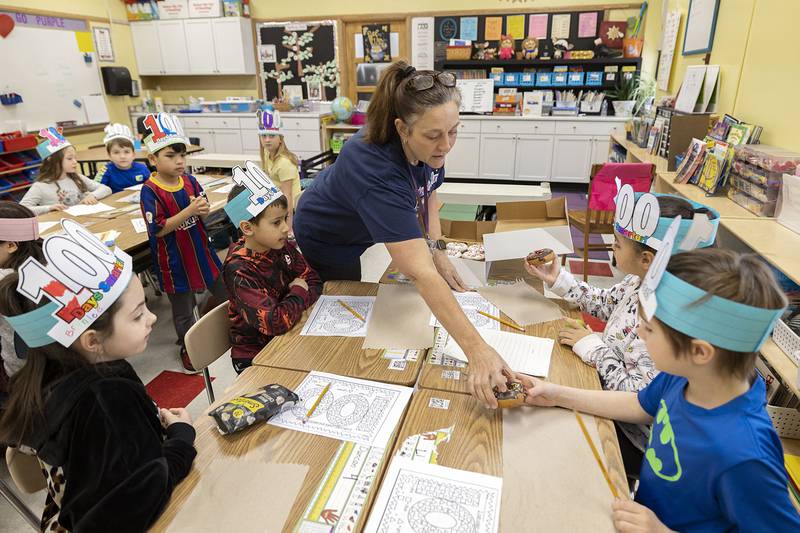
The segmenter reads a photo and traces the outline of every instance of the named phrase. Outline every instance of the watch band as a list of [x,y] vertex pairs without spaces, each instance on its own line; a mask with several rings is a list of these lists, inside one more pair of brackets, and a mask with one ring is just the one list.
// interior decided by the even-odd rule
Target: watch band
[[442,250],[442,251],[446,250],[446,242],[442,239],[426,239],[428,245],[431,250]]

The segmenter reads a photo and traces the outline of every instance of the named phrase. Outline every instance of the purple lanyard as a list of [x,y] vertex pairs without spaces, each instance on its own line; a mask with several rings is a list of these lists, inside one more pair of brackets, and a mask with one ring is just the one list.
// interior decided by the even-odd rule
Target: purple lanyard
[[429,230],[429,222],[427,205],[428,193],[427,180],[424,178],[423,189],[423,193],[422,198],[419,197],[418,190],[411,165],[407,163],[407,165],[409,170],[410,182],[417,207],[418,207],[418,216],[421,216],[422,220],[421,225],[424,231],[424,238],[428,238]]

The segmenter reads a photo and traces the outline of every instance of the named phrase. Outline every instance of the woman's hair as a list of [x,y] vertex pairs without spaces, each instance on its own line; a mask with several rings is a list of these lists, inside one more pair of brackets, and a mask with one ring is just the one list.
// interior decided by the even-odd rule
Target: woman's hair
[[[709,298],[713,295],[754,307],[769,309],[780,309],[786,305],[786,297],[778,285],[771,271],[756,254],[738,254],[730,250],[705,248],[677,254],[671,257],[666,270],[680,279],[708,293],[705,298]],[[752,374],[758,353],[737,352],[716,347],[717,366],[724,375],[745,378]],[[661,322],[669,342],[676,354],[688,353],[693,338]]]
[[[42,391],[47,385],[77,369],[85,366],[90,363],[79,353],[63,346],[58,341],[45,346],[27,349],[25,365],[9,380],[9,395],[0,414],[0,442],[9,445],[19,445],[43,422],[45,399]],[[18,274],[14,272],[0,280],[0,314],[7,316],[15,316],[26,313],[50,302],[44,298],[38,305],[17,292]],[[112,320],[120,305],[121,298],[114,302],[108,311],[102,314],[92,323],[91,328],[104,336],[113,335]]]
[[[61,176],[63,169],[63,161],[65,154],[69,147],[66,147],[44,159],[37,178],[37,181],[48,183],[56,182]],[[89,192],[87,188],[77,173],[68,173],[67,176],[74,182],[81,193]]]
[[[299,164],[299,160],[295,154],[289,150],[286,144],[285,138],[283,135],[279,135],[280,141],[280,146],[276,154],[275,159],[282,156],[286,157],[292,164],[292,165],[296,166]],[[266,157],[271,157],[268,153]]]
[[367,119],[364,136],[365,141],[376,144],[386,144],[398,138],[394,119],[400,118],[411,128],[418,117],[428,109],[451,102],[460,105],[460,93],[456,87],[447,87],[435,79],[433,86],[429,89],[418,91],[409,86],[409,80],[419,74],[435,75],[437,71],[415,71],[409,75],[407,71],[409,65],[403,61],[397,61],[383,71],[367,111]]
[[[28,257],[33,257],[41,263],[45,262],[42,250],[42,239],[38,239],[30,241],[15,241],[17,245],[17,250],[10,257],[7,264],[3,265],[2,268],[12,269],[16,271]],[[29,208],[12,201],[0,201],[0,219],[28,218],[32,218],[36,216]]]
[[[715,216],[709,209],[705,207],[694,208],[691,203],[682,198],[671,196],[656,196],[659,205],[660,217],[673,218],[681,216],[683,220],[693,219],[695,214],[707,214],[710,220]],[[643,243],[632,240],[640,254],[646,250],[654,254],[658,252],[653,248]]]

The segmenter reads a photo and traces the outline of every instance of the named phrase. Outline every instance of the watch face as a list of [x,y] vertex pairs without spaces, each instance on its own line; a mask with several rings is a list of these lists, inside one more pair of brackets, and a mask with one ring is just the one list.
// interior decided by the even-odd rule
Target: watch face
[[441,250],[446,250],[446,243],[443,239],[439,239],[437,240],[436,241],[436,249]]

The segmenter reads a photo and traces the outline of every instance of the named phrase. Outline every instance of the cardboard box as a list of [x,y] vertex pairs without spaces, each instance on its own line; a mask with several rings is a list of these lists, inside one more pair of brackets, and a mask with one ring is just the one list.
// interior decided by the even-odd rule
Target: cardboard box
[[547,200],[542,200],[515,202],[497,202],[497,225],[496,232],[501,232],[542,227],[569,226],[566,197],[560,197]]
[[484,234],[494,232],[497,222],[495,221],[457,221],[441,219],[441,227],[444,241],[452,242],[482,243]]
[[569,228],[569,220],[565,196],[546,200],[541,200],[514,202],[497,202],[497,216],[495,221],[457,221],[445,219],[441,219],[441,225],[444,240],[450,242],[484,242],[484,234],[539,228],[562,227]]
[[[456,267],[463,279],[466,275],[460,267],[467,267],[477,281],[477,286],[491,278],[508,279],[527,277],[521,259],[538,248],[551,248],[557,255],[573,253],[574,249],[570,232],[566,198],[562,197],[546,200],[535,200],[527,202],[501,202],[497,204],[497,220],[487,221],[441,219],[443,240],[448,242],[482,243],[487,256],[484,262],[466,259]],[[397,269],[394,264],[390,264],[379,283],[411,283]]]
[[[474,274],[483,269],[482,275],[476,276],[484,281],[494,276],[505,279],[513,279],[526,276],[521,259],[534,250],[542,248],[552,248],[558,255],[574,252],[569,227],[569,220],[565,196],[548,200],[516,202],[501,202],[497,204],[497,219],[493,221],[457,221],[441,218],[442,239],[448,242],[483,243],[486,254],[483,266],[472,269]],[[411,282],[399,273],[394,265],[390,264],[379,283]],[[467,265],[475,266],[480,261],[464,260]]]
[[189,18],[214,18],[222,16],[221,0],[189,0]]
[[553,199],[538,201],[512,202],[501,202],[497,204],[497,216],[495,221],[463,221],[441,220],[442,231],[444,240],[450,242],[483,243],[485,252],[485,279],[489,278],[494,265],[499,268],[501,262],[509,261],[515,263],[535,249],[550,248],[558,255],[574,252],[571,236],[565,196]]
[[565,196],[549,200],[520,202],[502,202],[497,204],[497,220],[494,232],[483,235],[483,239],[488,273],[490,264],[510,260],[515,261],[523,258],[533,250],[550,247],[557,255],[568,254],[574,251],[569,225],[569,220]]
[[189,0],[162,0],[158,2],[159,18],[163,20],[176,19],[185,19],[189,17]]

